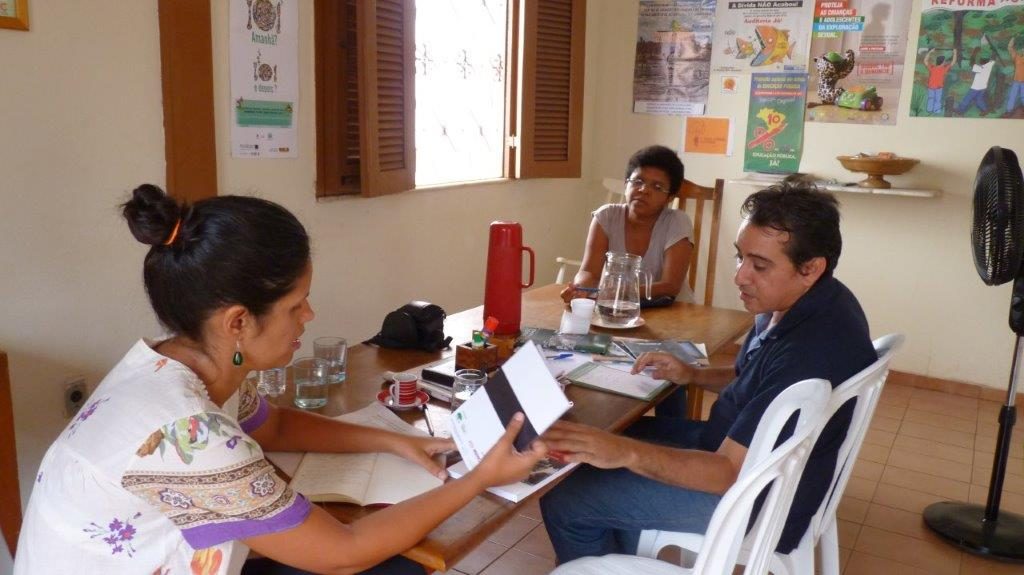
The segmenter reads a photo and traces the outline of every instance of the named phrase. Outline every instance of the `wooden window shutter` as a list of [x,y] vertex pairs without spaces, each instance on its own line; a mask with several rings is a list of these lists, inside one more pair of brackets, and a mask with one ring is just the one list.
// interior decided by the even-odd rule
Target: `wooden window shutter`
[[315,43],[317,170],[317,197],[360,193],[360,127],[358,81],[357,18],[357,0],[317,0],[314,6],[315,20]]
[[360,102],[364,104],[360,111],[362,163],[361,192],[362,196],[376,196],[413,189],[415,185],[415,162],[414,11],[414,2],[405,0],[359,0],[358,29],[360,53],[359,80]]
[[579,177],[581,173],[581,150],[584,60],[585,56],[585,0],[522,0],[522,56],[520,121],[519,125],[520,149],[518,156],[517,176],[521,178],[552,177]]

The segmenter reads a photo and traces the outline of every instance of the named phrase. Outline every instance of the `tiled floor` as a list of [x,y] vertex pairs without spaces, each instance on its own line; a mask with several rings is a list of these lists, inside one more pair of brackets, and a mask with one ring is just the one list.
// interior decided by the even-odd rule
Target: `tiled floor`
[[[925,507],[935,501],[952,500],[985,503],[998,425],[996,417],[1000,406],[998,393],[978,393],[977,388],[960,386],[948,393],[901,385],[906,379],[892,373],[885,389],[838,513],[841,560],[844,575],[928,574],[971,575],[1024,574],[1024,564],[1009,564],[983,559],[961,551],[937,538],[924,525],[920,515]],[[528,575],[548,573],[554,567],[554,555],[535,502],[459,563],[451,573],[494,575]],[[1014,433],[1001,508],[1024,515],[1024,418]],[[706,411],[713,399],[705,400]]]

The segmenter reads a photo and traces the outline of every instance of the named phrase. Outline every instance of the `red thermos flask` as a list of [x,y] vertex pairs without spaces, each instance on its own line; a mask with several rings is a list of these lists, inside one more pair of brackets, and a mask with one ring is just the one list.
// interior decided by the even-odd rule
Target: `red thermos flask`
[[[490,224],[490,231],[483,316],[485,320],[490,316],[495,317],[499,322],[494,334],[503,335],[516,335],[520,332],[521,312],[521,290],[534,285],[534,263],[535,255],[532,249],[522,245],[522,228],[519,223],[495,221]],[[522,285],[522,251],[529,252],[529,282]]]

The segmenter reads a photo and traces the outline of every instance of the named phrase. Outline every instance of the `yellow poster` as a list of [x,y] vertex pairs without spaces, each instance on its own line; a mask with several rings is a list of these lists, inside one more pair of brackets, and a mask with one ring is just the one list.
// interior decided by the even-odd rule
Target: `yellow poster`
[[731,155],[731,119],[726,117],[703,117],[691,116],[686,119],[685,125],[684,146],[684,153],[700,153],[718,155]]

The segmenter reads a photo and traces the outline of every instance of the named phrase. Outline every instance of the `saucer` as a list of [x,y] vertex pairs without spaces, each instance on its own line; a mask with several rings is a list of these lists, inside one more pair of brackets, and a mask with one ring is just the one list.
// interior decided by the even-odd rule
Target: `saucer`
[[376,396],[377,400],[385,406],[393,410],[403,410],[416,409],[429,401],[429,396],[426,391],[419,389],[416,393],[416,399],[414,403],[407,405],[400,405],[394,402],[388,389],[383,389]]
[[642,326],[646,323],[643,317],[638,317],[635,321],[625,324],[611,324],[604,322],[600,315],[595,314],[591,321],[591,325],[608,329],[629,329]]

